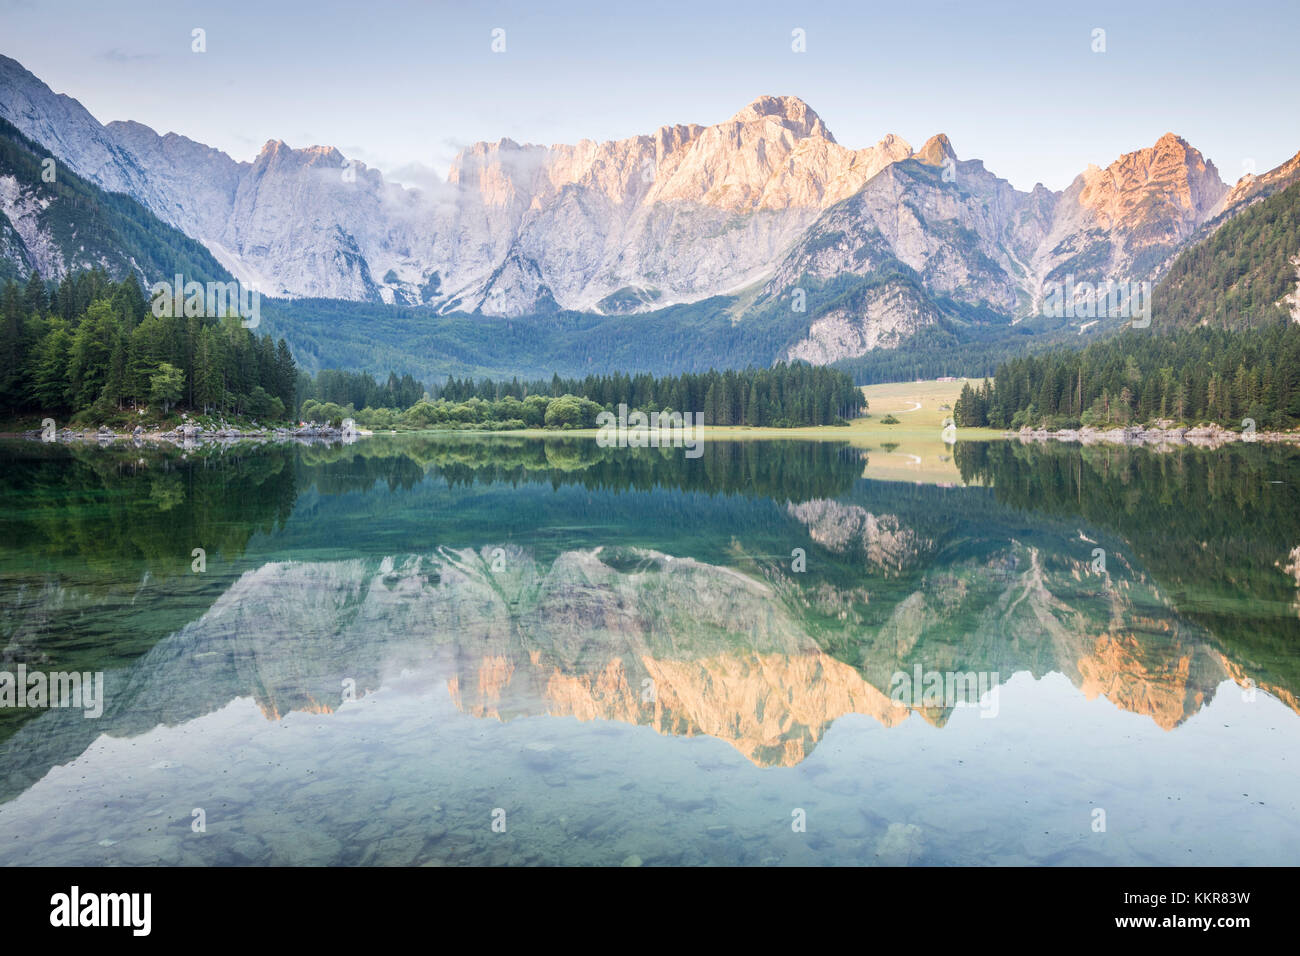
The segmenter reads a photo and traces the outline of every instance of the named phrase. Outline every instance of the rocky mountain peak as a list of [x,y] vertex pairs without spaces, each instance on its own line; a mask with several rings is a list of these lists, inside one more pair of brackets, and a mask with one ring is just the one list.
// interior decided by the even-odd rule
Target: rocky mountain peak
[[948,160],[956,161],[956,154],[948,138],[945,134],[940,133],[930,137],[916,154],[915,158],[928,165],[938,166],[943,165]]
[[283,140],[275,139],[267,141],[259,152],[255,162],[261,162],[265,158],[273,158],[278,155],[283,151],[291,149]]
[[1053,214],[1051,230],[1035,256],[1034,270],[1040,277],[1074,275],[1090,279],[1119,276],[1130,280],[1151,274],[1178,245],[1188,240],[1209,217],[1228,189],[1214,166],[1180,136],[1166,132],[1152,146],[1125,153],[1104,168],[1090,164],[1060,196]]
[[743,124],[769,119],[775,120],[801,138],[812,136],[819,137],[833,143],[835,139],[816,112],[803,100],[795,96],[764,96],[759,97],[732,117],[730,122]]
[[279,139],[269,141],[265,144],[253,163],[254,169],[261,171],[272,169],[289,172],[312,167],[342,167],[347,160],[333,147],[315,145],[299,149],[295,149]]
[[[1205,159],[1200,152],[1174,133],[1166,133],[1151,147],[1123,154],[1103,170],[1092,167],[1081,177],[1080,204],[1093,210],[1103,225],[1133,225],[1137,219],[1148,218],[1153,214],[1175,221],[1169,224],[1175,233],[1186,235],[1205,217],[1227,190],[1213,163]],[[1151,198],[1159,196],[1159,203],[1153,203]]]

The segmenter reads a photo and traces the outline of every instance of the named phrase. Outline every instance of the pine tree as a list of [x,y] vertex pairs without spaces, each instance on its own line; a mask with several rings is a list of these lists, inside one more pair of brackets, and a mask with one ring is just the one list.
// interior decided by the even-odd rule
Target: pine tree
[[72,345],[72,335],[68,332],[66,320],[52,320],[50,329],[41,339],[33,353],[31,365],[31,390],[29,398],[32,405],[46,411],[61,411],[69,407],[71,390],[68,371],[69,355]]
[[[269,391],[280,398],[287,410],[292,410],[296,408],[295,394],[296,382],[295,366],[287,342],[282,338],[277,342],[276,355],[276,376],[275,387]],[[396,407],[404,408],[415,402],[419,395],[406,404],[396,403]]]
[[114,334],[109,363],[108,373],[101,400],[106,405],[113,405],[121,409],[125,392],[126,370],[126,339],[121,329],[117,329]]
[[73,383],[71,398],[77,407],[88,407],[103,395],[108,379],[113,347],[118,331],[117,321],[109,304],[101,300],[92,303],[76,330],[69,359],[68,374]]
[[222,403],[222,377],[220,369],[220,345],[218,337],[213,327],[205,326],[200,333],[198,346],[196,352],[194,376],[195,405],[207,413]]
[[6,283],[0,298],[0,400],[6,404],[13,404],[17,397],[16,393],[19,386],[24,307],[16,283]]
[[49,309],[48,294],[44,283],[34,269],[28,279],[23,295],[23,307],[27,315],[33,317],[44,315]]

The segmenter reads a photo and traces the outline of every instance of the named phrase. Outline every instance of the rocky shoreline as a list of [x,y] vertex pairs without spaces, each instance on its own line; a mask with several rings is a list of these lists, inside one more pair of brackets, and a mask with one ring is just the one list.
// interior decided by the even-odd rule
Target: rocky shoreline
[[370,431],[312,424],[291,428],[265,428],[241,429],[226,425],[213,429],[187,423],[166,431],[147,431],[140,425],[131,432],[115,432],[105,426],[94,429],[57,428],[52,437],[42,430],[31,430],[11,436],[51,443],[73,443],[94,442],[100,444],[127,442],[139,445],[146,443],[165,443],[185,447],[217,443],[251,443],[260,444],[279,443],[320,444],[351,443],[359,438],[371,435]]
[[1090,428],[1051,430],[1023,428],[1018,431],[1005,431],[1004,437],[1017,438],[1023,443],[1053,440],[1087,445],[1114,444],[1160,448],[1186,447],[1217,448],[1235,442],[1268,443],[1300,442],[1300,432],[1255,432],[1249,435],[1242,431],[1232,431],[1217,425],[1207,425],[1192,427],[1177,427],[1158,423],[1152,426],[1133,426],[1105,429]]

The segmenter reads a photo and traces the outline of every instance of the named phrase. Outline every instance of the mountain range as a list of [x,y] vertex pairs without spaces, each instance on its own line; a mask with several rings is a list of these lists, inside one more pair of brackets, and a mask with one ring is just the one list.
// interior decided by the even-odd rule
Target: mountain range
[[[766,329],[763,358],[839,362],[905,344],[928,329],[958,325],[1031,333],[1072,323],[1044,323],[1040,314],[1046,285],[1070,281],[1137,283],[1157,279],[1186,245],[1205,238],[1240,211],[1300,178],[1300,154],[1270,172],[1227,185],[1212,162],[1173,132],[1102,167],[1089,166],[1064,190],[1018,190],[973,159],[961,159],[947,137],[938,133],[916,149],[895,134],[859,150],[841,145],[813,109],[795,96],[761,96],[722,123],[663,126],[653,133],[615,141],[541,146],[502,141],[471,145],[457,156],[444,183],[434,189],[409,189],[326,145],[296,149],[274,139],[249,163],[172,132],[162,135],[137,122],[100,123],[79,102],[50,88],[12,59],[0,56],[0,116],[91,185],[131,197],[163,223],[202,245],[221,268],[267,295],[284,300],[332,300],[413,307],[435,314],[511,320],[569,313],[619,317],[711,303],[711,318]],[[55,278],[76,259],[36,221],[36,185],[0,167],[0,253],[11,271]],[[135,269],[146,282],[167,277],[137,263]]]

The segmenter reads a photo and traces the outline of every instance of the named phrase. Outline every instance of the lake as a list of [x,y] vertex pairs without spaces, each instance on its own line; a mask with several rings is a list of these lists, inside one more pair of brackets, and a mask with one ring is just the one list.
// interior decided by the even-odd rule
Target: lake
[[351,445],[194,449],[0,443],[0,672],[101,676],[102,699],[79,706],[0,706],[0,864],[259,864],[1292,865],[1300,843],[1300,449],[1238,444],[1215,451],[960,442],[925,480],[908,480],[906,447],[859,448],[835,441],[709,441],[698,459],[678,449],[599,448],[593,440],[446,435],[374,436]]

